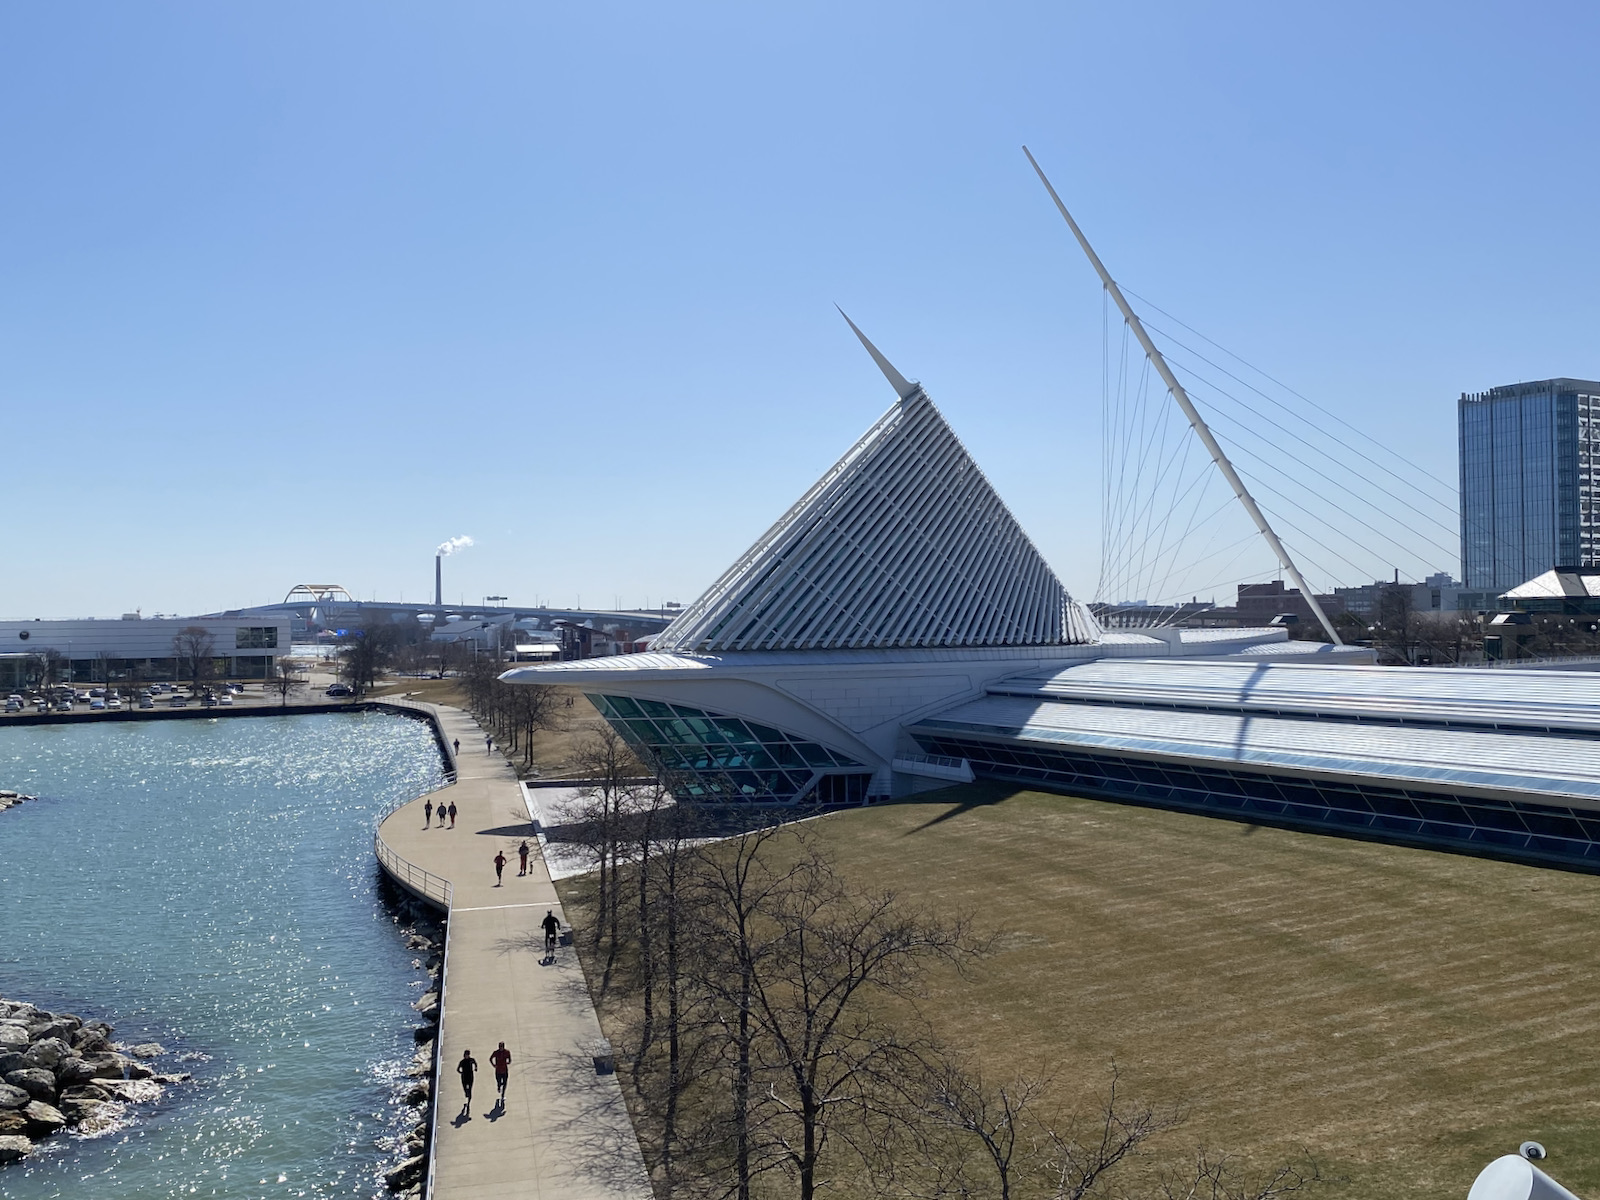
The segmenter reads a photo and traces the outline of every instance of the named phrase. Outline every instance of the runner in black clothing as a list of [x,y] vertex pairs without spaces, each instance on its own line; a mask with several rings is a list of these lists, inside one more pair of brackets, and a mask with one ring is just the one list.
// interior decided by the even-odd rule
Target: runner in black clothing
[[474,1079],[478,1064],[471,1056],[470,1050],[466,1050],[457,1067],[458,1074],[460,1075],[465,1096],[464,1111],[470,1114],[470,1109]]
[[498,887],[503,883],[503,872],[507,859],[502,851],[498,851],[493,861],[496,873]]

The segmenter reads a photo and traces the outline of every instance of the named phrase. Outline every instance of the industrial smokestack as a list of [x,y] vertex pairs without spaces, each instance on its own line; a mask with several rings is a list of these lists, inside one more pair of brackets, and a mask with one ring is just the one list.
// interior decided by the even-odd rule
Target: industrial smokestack
[[442,607],[442,557],[450,555],[473,545],[473,540],[470,536],[462,535],[450,539],[438,545],[436,549],[436,578],[435,603],[436,607]]

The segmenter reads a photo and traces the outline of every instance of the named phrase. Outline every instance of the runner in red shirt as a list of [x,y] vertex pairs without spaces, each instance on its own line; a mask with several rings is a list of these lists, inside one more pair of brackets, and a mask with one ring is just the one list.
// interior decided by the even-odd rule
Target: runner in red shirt
[[499,1098],[503,1100],[508,1082],[509,1068],[511,1061],[511,1055],[503,1041],[498,1044],[498,1049],[490,1055],[490,1062],[494,1070]]

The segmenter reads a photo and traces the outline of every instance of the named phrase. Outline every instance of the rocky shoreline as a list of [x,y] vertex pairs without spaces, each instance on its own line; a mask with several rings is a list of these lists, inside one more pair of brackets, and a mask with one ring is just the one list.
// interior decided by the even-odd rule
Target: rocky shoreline
[[14,790],[0,789],[0,812],[20,805],[25,802],[37,801],[37,796],[26,795]]
[[116,1127],[131,1106],[158,1100],[166,1085],[189,1081],[188,1073],[159,1073],[151,1063],[167,1052],[156,1042],[127,1046],[112,1041],[112,1027],[104,1022],[84,1019],[74,1014],[49,1012],[22,1001],[0,998],[0,1139],[0,1164],[17,1161],[33,1151],[36,1142],[67,1128],[89,1135]]
[[404,1156],[401,1162],[383,1175],[387,1187],[405,1200],[420,1200],[427,1171],[432,1114],[432,1091],[436,1057],[439,1008],[439,982],[443,967],[444,923],[437,912],[406,897],[393,900],[396,922],[407,928],[407,947],[418,955],[412,964],[425,973],[428,979],[426,992],[412,1005],[421,1019],[412,1034],[418,1047],[405,1074],[412,1081],[404,1097],[404,1104],[420,1106],[420,1121],[393,1147]]

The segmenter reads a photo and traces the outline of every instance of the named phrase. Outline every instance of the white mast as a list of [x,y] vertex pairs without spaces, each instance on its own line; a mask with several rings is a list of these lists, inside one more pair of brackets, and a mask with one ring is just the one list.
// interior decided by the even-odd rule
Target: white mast
[[1025,154],[1151,362],[1239,500],[1334,644],[1343,645],[1342,641],[1294,562],[1252,497],[1223,450],[1131,307],[1078,226],[1029,150],[1023,146]]

